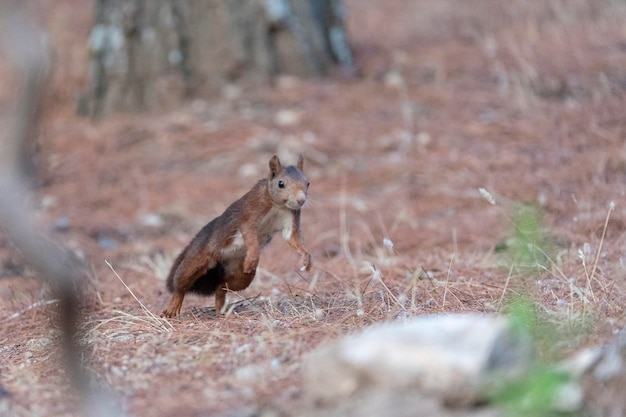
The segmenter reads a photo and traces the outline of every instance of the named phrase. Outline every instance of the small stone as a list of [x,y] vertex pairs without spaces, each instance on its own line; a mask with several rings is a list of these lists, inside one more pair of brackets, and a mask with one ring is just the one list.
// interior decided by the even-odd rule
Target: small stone
[[99,237],[98,238],[98,244],[101,248],[106,249],[115,249],[117,246],[117,242],[115,239],[103,236]]
[[255,164],[250,163],[246,163],[246,164],[241,165],[238,171],[238,175],[243,178],[247,178],[258,177],[260,174],[258,166]]
[[69,230],[71,225],[71,221],[69,217],[65,216],[59,218],[55,221],[53,226],[53,230],[60,232],[64,232]]
[[120,378],[124,376],[125,374],[123,370],[120,367],[116,366],[111,366],[111,368],[110,369],[112,374],[116,377]]
[[389,88],[398,89],[404,86],[405,82],[403,76],[398,70],[392,70],[385,73],[384,78],[384,82],[385,86]]
[[55,207],[57,205],[58,201],[57,197],[51,195],[47,195],[42,198],[42,199],[40,204],[42,209],[45,210]]
[[300,121],[301,117],[301,113],[297,111],[289,109],[282,109],[277,112],[274,118],[274,122],[278,125],[283,127],[296,125]]
[[139,221],[140,221],[142,225],[149,227],[156,228],[162,227],[164,224],[164,222],[161,216],[157,214],[153,213],[146,213],[139,216]]
[[417,136],[417,142],[419,146],[424,147],[428,145],[432,140],[431,136],[426,132],[420,132]]
[[245,380],[254,381],[259,375],[260,371],[257,366],[253,365],[248,365],[246,366],[240,367],[235,370],[235,375],[238,379]]

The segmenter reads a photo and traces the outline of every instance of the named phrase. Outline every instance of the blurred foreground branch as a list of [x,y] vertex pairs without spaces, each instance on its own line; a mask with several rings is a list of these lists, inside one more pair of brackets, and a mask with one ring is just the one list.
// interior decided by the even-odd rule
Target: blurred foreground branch
[[78,392],[84,415],[111,416],[121,414],[109,404],[105,404],[104,398],[93,394],[89,389],[89,381],[81,360],[81,356],[75,343],[79,317],[78,307],[80,302],[79,287],[84,275],[77,260],[70,251],[52,240],[35,221],[28,203],[30,194],[27,188],[27,182],[21,164],[36,130],[46,74],[47,54],[43,34],[28,17],[21,0],[1,0],[0,5],[0,41],[2,47],[20,78],[17,93],[10,113],[4,119],[7,125],[2,131],[5,137],[0,140],[0,226],[26,259],[50,284],[60,302],[60,324],[65,367],[71,383]]

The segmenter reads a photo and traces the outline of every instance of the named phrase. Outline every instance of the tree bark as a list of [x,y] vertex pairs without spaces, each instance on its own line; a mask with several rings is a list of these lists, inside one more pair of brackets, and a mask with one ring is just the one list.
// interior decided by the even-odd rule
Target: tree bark
[[305,77],[321,77],[327,75],[331,67],[339,65],[348,75],[353,72],[352,53],[345,30],[342,0],[96,0],[93,28],[89,40],[91,54],[90,85],[79,101],[79,113],[96,117],[114,111],[130,111],[166,107],[190,96],[206,96],[219,91],[222,86],[229,83],[267,83],[280,74],[290,74]]

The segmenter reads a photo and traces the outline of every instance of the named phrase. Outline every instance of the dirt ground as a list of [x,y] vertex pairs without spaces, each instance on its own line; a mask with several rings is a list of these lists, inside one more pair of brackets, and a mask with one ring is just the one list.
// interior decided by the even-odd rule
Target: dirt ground
[[[532,298],[540,311],[562,333],[562,354],[609,338],[625,324],[626,286],[626,9],[616,0],[533,1],[389,0],[346,0],[350,31],[361,77],[308,80],[282,77],[272,89],[228,89],[222,97],[197,98],[166,111],[110,116],[97,122],[75,116],[77,99],[88,80],[86,39],[90,29],[92,1],[49,0],[37,11],[50,36],[54,64],[38,139],[35,207],[43,228],[83,257],[89,268],[81,340],[95,384],[108,390],[132,416],[250,415],[267,405],[296,413],[303,396],[302,363],[317,345],[377,322],[439,312],[499,312],[515,294]],[[139,304],[158,315],[170,297],[163,285],[173,258],[202,226],[265,176],[272,153],[293,164],[301,152],[311,184],[310,200],[302,211],[303,234],[314,261],[312,272],[299,272],[299,257],[279,237],[262,253],[260,271],[248,290],[228,296],[233,308],[226,318],[215,319],[212,298],[187,295],[180,317],[163,322],[150,317]],[[7,392],[0,407],[10,415],[77,416],[59,361],[54,298],[0,233],[0,384]],[[520,205],[536,206],[547,260],[532,268],[511,267],[506,261]],[[478,191],[482,187],[496,199],[493,205]]]

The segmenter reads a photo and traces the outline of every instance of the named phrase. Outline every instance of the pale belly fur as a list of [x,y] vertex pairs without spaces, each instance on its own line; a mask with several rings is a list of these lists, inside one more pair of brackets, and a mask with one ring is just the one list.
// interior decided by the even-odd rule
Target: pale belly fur
[[[291,210],[284,208],[273,207],[261,221],[258,227],[257,234],[257,238],[261,248],[268,244],[274,234],[280,232],[284,239],[289,239],[293,231],[293,214]],[[246,248],[241,231],[238,230],[231,238],[229,244],[221,250],[222,260],[227,271],[230,269],[236,269],[243,261],[246,255]]]

